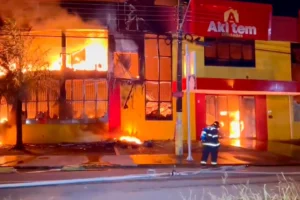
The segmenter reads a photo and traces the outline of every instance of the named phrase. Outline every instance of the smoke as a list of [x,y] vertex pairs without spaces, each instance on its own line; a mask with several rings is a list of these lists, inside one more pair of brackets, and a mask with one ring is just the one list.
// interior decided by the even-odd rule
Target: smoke
[[85,22],[78,16],[74,14],[69,13],[59,5],[59,2],[51,1],[48,3],[41,3],[36,0],[25,1],[27,0],[0,0],[0,18],[12,18],[17,21],[18,24],[23,25],[29,25],[33,30],[56,29],[74,29],[72,28],[80,29],[89,29],[98,28],[101,26],[95,21],[89,21]]

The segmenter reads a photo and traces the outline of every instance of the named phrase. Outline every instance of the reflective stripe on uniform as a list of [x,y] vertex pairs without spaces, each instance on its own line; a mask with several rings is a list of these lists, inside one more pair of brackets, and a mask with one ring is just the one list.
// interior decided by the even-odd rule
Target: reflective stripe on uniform
[[220,143],[214,144],[216,143],[203,143],[203,145],[209,146],[216,147],[220,145]]
[[209,137],[216,138],[219,136],[217,135],[207,134]]

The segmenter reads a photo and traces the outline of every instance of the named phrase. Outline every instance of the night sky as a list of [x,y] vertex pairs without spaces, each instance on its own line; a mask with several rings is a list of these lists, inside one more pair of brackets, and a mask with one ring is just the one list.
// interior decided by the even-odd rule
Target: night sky
[[273,6],[273,15],[278,16],[283,16],[298,17],[298,10],[300,10],[300,0],[235,0],[237,1],[250,2],[263,3],[272,4]]

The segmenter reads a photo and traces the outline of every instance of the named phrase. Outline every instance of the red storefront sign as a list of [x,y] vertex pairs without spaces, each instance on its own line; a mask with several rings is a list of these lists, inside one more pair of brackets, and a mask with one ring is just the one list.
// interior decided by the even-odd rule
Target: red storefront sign
[[232,37],[248,39],[261,40],[270,40],[271,29],[272,7],[271,5],[264,4],[260,4],[241,2],[226,1],[216,0],[192,0],[191,2],[189,15],[188,15],[187,19],[189,27],[189,32],[196,35],[210,37]]

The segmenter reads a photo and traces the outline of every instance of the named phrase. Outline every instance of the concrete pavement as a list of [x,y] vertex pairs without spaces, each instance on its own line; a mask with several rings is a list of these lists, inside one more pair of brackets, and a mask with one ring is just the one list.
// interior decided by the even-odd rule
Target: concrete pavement
[[[120,176],[141,174],[158,173],[172,173],[174,168],[158,168],[154,169],[148,168],[129,168],[125,169],[111,168],[103,168],[102,170],[84,171],[66,171],[63,173],[53,170],[26,171],[22,173],[4,174],[0,174],[0,184],[23,182],[44,181],[59,180],[82,179],[100,177],[107,177]],[[263,167],[227,166],[217,168],[211,168],[207,169],[203,168],[177,168],[175,169],[176,173],[188,172],[202,172],[201,177],[221,179],[225,172],[229,174],[230,177],[236,175],[240,177],[246,176],[249,177],[266,176],[292,173],[295,174],[300,174],[300,170],[299,167]]]
[[[246,187],[262,196],[264,184],[267,184],[267,189],[276,193],[279,179],[276,175],[261,175],[257,176],[247,175],[233,175],[229,173],[224,180],[224,174],[218,174],[212,175],[202,174],[196,177],[190,177],[186,178],[180,177],[171,177],[167,179],[146,181],[141,181],[119,182],[100,184],[82,184],[64,185],[47,187],[8,189],[0,189],[0,195],[2,198],[11,199],[33,200],[46,199],[65,200],[70,199],[74,200],[89,199],[104,199],[113,200],[118,199],[133,200],[137,199],[142,200],[163,199],[173,199],[177,200],[188,199],[204,199],[211,200],[211,194],[218,196],[224,195],[227,189],[228,194],[238,196],[241,190],[240,184],[244,184],[249,183]],[[98,177],[104,174],[115,175],[121,175],[125,170],[113,170],[109,169],[109,171],[101,172],[73,172],[59,173],[55,172],[32,174],[23,174],[0,175],[0,180],[3,182],[11,181],[16,182],[27,180],[28,181],[47,180],[79,178]],[[129,173],[133,174],[140,173],[141,169],[131,169]],[[295,175],[292,177],[297,183],[300,179],[300,177]],[[158,172],[163,172],[167,169],[162,169]],[[287,179],[291,177],[285,176]]]
[[[0,156],[0,173],[8,173],[8,168],[11,168],[12,172],[16,169],[22,170],[50,169],[73,170],[88,170],[104,168],[116,168],[149,167],[171,167],[175,166],[180,167],[200,167],[200,161],[201,155],[197,154],[193,155],[194,161],[190,162],[186,161],[186,155],[180,159],[174,155],[166,154],[159,154],[155,155],[113,155],[95,156],[97,155],[87,156],[80,155],[78,156],[63,155],[55,156],[22,156],[24,155],[16,156]],[[220,152],[218,163],[221,165],[241,165],[264,166],[293,165],[300,165],[300,161],[280,156],[260,155],[247,153],[235,152],[227,153],[229,152]]]
[[[103,144],[67,144],[47,146],[48,145],[36,145],[26,146],[29,152],[35,152],[25,154],[10,152],[12,154],[6,154],[0,151],[0,172],[4,173],[13,172],[17,169],[47,169],[54,168],[68,170],[76,170],[95,169],[111,167],[119,167],[123,168],[134,167],[172,167],[176,165],[178,167],[199,167],[201,156],[201,146],[196,142],[193,143],[193,162],[186,162],[187,154],[180,158],[176,157],[172,152],[174,151],[174,142],[170,141],[160,142],[156,143],[153,148],[147,148],[142,146],[138,148],[122,148],[109,144],[108,148]],[[284,143],[260,142],[253,140],[222,140],[222,145],[220,149],[218,161],[219,165],[251,165],[253,166],[300,165],[300,158],[299,160],[300,151],[299,146]],[[186,153],[186,144],[184,147]]]

